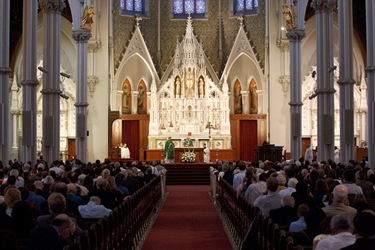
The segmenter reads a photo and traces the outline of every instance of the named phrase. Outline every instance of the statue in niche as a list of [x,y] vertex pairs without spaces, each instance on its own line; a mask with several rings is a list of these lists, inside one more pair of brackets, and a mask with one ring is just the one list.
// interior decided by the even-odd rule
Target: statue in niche
[[128,84],[124,84],[123,90],[122,101],[122,113],[130,113],[128,112],[132,109],[130,109],[130,92]]
[[252,80],[250,84],[250,114],[257,114],[258,112],[258,98],[257,89],[257,85],[255,81],[256,80]]
[[241,84],[237,83],[234,88],[234,113],[237,114],[242,114],[242,97],[241,88]]
[[283,12],[282,12],[284,16],[286,24],[285,25],[287,30],[292,29],[296,27],[295,20],[295,10],[293,5],[292,4],[289,8],[287,4],[284,4],[283,7]]
[[176,78],[175,89],[175,96],[177,97],[181,96],[180,95],[181,82],[179,77]]
[[91,30],[91,27],[94,21],[93,19],[95,14],[94,6],[92,4],[89,8],[87,4],[86,6],[83,13],[82,20],[82,28],[84,29]]
[[139,84],[138,88],[138,92],[139,92],[137,97],[138,105],[138,113],[146,113],[146,109],[145,94],[145,88],[143,84]]
[[200,97],[203,97],[204,95],[204,83],[203,78],[200,78],[199,81],[199,93]]
[[186,77],[186,81],[187,95],[188,98],[192,98],[193,97],[194,87],[194,75],[193,77],[190,67],[188,70],[188,73]]

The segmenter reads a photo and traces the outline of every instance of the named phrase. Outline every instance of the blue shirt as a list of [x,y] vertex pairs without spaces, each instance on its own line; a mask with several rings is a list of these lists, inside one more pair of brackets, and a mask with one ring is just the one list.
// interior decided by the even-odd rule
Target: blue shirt
[[92,201],[91,201],[86,205],[84,205],[78,206],[79,213],[81,214],[82,218],[103,218],[111,213],[113,211],[110,209],[108,209],[102,205],[96,205],[96,203]]
[[128,188],[119,183],[116,183],[116,186],[121,192],[124,196],[128,196],[129,194]]
[[34,194],[35,193],[29,192],[29,197],[25,200],[28,202],[34,205],[35,205],[35,206],[39,213],[40,212],[41,204],[45,202],[45,198],[43,196]]
[[304,230],[307,229],[306,222],[305,223],[304,219],[299,219],[298,221],[292,222],[289,228],[289,232],[299,232]]
[[245,170],[242,170],[238,172],[234,175],[233,180],[233,187],[237,190],[241,183],[243,183],[243,179],[244,180],[246,174]]

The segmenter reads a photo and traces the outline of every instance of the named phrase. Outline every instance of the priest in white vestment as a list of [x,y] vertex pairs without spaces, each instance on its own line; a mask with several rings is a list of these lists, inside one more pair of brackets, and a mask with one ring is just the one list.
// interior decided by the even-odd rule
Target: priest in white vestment
[[128,159],[130,158],[130,151],[126,144],[120,144],[119,149],[120,147],[121,153],[121,158]]
[[203,149],[204,157],[204,162],[210,162],[210,151],[209,146],[208,148],[206,144],[204,144],[204,151]]

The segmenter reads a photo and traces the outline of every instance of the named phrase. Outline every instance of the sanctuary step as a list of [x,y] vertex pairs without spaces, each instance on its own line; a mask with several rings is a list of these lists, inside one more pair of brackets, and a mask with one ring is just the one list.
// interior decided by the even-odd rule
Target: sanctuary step
[[164,165],[167,170],[166,179],[166,184],[169,185],[210,185],[210,174],[209,170],[213,163],[171,163]]

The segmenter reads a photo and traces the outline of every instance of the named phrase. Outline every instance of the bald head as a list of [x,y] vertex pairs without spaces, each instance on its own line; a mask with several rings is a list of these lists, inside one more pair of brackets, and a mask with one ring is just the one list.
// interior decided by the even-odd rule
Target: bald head
[[292,196],[288,195],[287,195],[283,197],[281,201],[283,207],[284,206],[289,206],[293,208],[295,204],[295,200]]
[[333,191],[333,201],[337,202],[342,203],[347,199],[348,195],[348,191],[347,187],[341,184],[335,187]]

